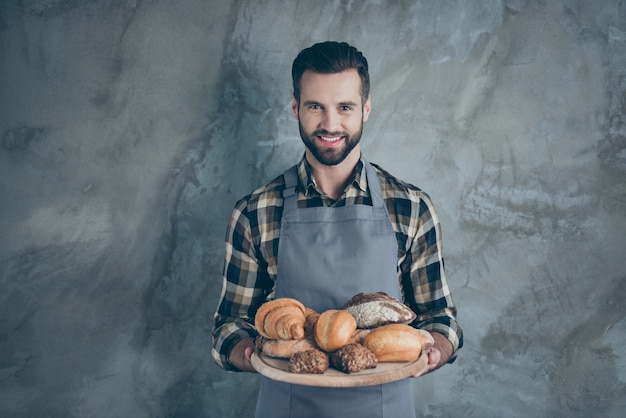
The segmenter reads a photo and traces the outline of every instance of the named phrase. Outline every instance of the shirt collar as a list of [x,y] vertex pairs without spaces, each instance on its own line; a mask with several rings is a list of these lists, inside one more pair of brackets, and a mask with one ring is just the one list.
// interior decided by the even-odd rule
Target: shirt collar
[[[317,187],[314,180],[311,167],[304,155],[297,165],[298,176],[300,185],[304,185],[303,192],[307,197],[311,191],[315,191],[316,193],[321,194],[321,192]],[[367,180],[363,158],[362,154],[358,162],[353,173],[352,182],[351,180],[346,188],[346,192],[351,187],[358,187],[362,193],[367,192]]]

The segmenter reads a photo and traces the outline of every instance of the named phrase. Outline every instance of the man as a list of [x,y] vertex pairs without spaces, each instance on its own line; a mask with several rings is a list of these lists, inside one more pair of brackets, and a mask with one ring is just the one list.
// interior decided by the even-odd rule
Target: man
[[[456,322],[456,309],[451,297],[444,271],[439,221],[429,197],[417,187],[400,180],[381,168],[366,161],[361,154],[360,139],[371,110],[370,86],[367,60],[357,49],[345,43],[324,42],[303,50],[293,62],[292,73],[294,94],[292,106],[305,147],[304,156],[298,164],[236,204],[227,230],[224,281],[219,306],[216,313],[212,355],[217,364],[228,370],[254,372],[250,360],[255,336],[254,317],[259,306],[268,299],[291,296],[319,312],[340,307],[356,293],[382,291],[403,301],[418,314],[413,326],[430,331],[436,343],[428,354],[428,365],[415,376],[430,372],[454,360],[456,351],[462,346],[462,332]],[[343,417],[347,416],[408,417],[415,415],[410,378],[382,385],[352,388],[313,387],[276,382],[263,377],[257,405],[257,417]]]

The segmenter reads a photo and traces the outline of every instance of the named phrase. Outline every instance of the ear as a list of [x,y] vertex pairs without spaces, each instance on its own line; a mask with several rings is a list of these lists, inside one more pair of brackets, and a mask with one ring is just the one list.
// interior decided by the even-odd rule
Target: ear
[[371,96],[369,96],[365,103],[363,107],[363,122],[367,121],[370,113],[371,111]]
[[299,108],[297,100],[296,101],[295,96],[292,100],[292,111],[294,115],[295,118],[298,119],[298,116]]

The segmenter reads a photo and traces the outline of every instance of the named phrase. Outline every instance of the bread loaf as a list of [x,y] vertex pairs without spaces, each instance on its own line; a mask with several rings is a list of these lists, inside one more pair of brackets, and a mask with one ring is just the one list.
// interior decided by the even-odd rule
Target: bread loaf
[[430,347],[434,346],[435,341],[431,333],[425,330],[420,329],[416,329],[416,330],[420,336],[422,345],[423,348]]
[[330,352],[335,351],[342,347],[349,342],[356,330],[356,322],[353,316],[345,310],[328,310],[320,314],[315,325],[314,334],[316,343],[325,351]]
[[357,327],[366,329],[379,327],[384,325],[397,323],[408,324],[416,319],[416,314],[409,308],[401,302],[383,292],[375,292],[373,293],[359,293],[349,300],[343,307],[355,317],[357,323]]
[[374,353],[379,362],[402,362],[415,361],[420,357],[423,347],[422,343],[423,339],[423,335],[414,328],[408,325],[400,324],[390,324],[373,329],[363,340],[363,345]]

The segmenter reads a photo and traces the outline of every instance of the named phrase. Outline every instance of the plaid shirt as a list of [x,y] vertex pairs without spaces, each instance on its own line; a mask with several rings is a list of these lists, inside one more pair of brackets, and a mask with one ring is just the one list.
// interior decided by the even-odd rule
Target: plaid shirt
[[[227,360],[232,347],[243,338],[258,335],[254,325],[254,317],[259,305],[274,297],[274,285],[277,274],[277,258],[283,202],[284,179],[281,175],[236,203],[227,230],[223,286],[219,305],[214,317],[212,357],[217,364],[227,370],[236,370]],[[451,297],[444,270],[440,225],[434,208],[428,195],[416,187],[398,179],[374,164],[379,179],[384,199],[398,243],[398,278],[403,294],[404,301],[418,316],[412,325],[426,330],[439,332],[448,338],[453,346],[453,361],[456,352],[463,344],[462,331],[456,322],[456,308]],[[298,207],[340,206],[358,204],[371,205],[363,160],[358,161],[353,177],[342,196],[336,202],[318,190],[314,182],[308,162],[303,158],[298,164],[299,184],[297,188],[297,199]]]

